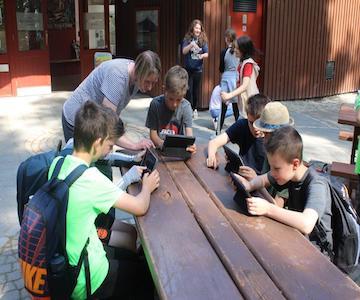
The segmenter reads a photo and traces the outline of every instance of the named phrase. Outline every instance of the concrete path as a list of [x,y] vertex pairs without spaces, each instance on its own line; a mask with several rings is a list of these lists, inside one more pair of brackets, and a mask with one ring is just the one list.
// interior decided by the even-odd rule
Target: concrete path
[[[23,285],[17,260],[17,238],[19,229],[16,205],[16,175],[18,164],[33,154],[55,148],[58,140],[62,138],[61,119],[61,108],[69,93],[58,92],[50,95],[29,97],[0,98],[0,201],[1,205],[0,226],[0,299],[29,299]],[[338,111],[341,103],[354,103],[355,94],[347,94],[314,100],[284,102],[295,121],[295,126],[302,135],[305,146],[305,158],[321,160],[328,162],[337,161],[348,162],[350,157],[351,143],[338,140],[338,131],[347,127],[337,124]],[[144,136],[148,136],[148,130],[144,125],[147,111],[151,98],[140,97],[131,101],[127,108],[122,112],[121,116],[125,123],[129,138],[138,139]],[[197,138],[197,144],[208,142],[210,136],[214,134],[213,125],[208,111],[199,112],[199,118],[194,121],[194,134]],[[225,130],[233,120],[230,116],[225,123]],[[119,213],[118,216],[127,219],[129,215]]]

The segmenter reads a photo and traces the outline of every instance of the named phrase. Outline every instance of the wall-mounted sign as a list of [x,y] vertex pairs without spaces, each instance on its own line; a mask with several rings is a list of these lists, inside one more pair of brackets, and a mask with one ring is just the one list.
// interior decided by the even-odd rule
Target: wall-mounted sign
[[42,31],[43,29],[43,14],[38,12],[32,13],[28,12],[24,13],[22,12],[18,12],[16,13],[17,23],[17,30],[22,31]]
[[92,30],[105,29],[104,13],[85,13],[84,16],[85,20],[84,27],[85,30]]

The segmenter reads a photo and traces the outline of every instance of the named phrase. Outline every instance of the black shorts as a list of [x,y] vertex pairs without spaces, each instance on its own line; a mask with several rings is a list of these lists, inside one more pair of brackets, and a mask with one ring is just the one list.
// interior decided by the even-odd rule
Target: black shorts
[[109,247],[105,247],[109,261],[109,270],[107,275],[100,287],[96,291],[93,296],[100,299],[112,298],[115,299],[153,299],[154,291],[152,279],[145,260],[134,253],[128,250]]

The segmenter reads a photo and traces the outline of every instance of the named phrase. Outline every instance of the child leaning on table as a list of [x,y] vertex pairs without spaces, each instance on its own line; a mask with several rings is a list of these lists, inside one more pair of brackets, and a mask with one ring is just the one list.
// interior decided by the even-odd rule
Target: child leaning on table
[[[113,297],[124,299],[135,293],[142,293],[152,289],[151,280],[147,273],[146,265],[136,255],[132,255],[130,259],[108,259],[102,243],[98,237],[94,222],[99,213],[107,213],[111,207],[118,208],[135,215],[144,215],[149,208],[150,195],[159,185],[159,175],[156,170],[149,174],[144,175],[141,192],[136,196],[129,195],[105,176],[95,167],[89,167],[69,189],[69,193],[66,223],[66,249],[69,259],[69,263],[74,266],[78,262],[82,249],[89,237],[89,243],[87,247],[90,271],[91,293],[95,298],[104,298]],[[114,111],[108,108],[99,105],[89,100],[76,112],[74,131],[74,150],[72,154],[66,156],[58,178],[63,179],[80,164],[90,165],[110,152],[115,142],[124,132],[123,124]],[[73,299],[85,299],[87,294],[84,268],[82,267],[78,277],[76,286],[72,294]],[[58,157],[52,164],[49,171],[49,177],[52,173]],[[140,166],[137,172],[142,173]],[[121,182],[122,187],[125,182]]]
[[316,237],[313,231],[315,225],[318,221],[322,225],[326,232],[327,239],[332,248],[331,207],[331,196],[328,184],[324,178],[317,174],[315,170],[306,167],[302,162],[303,145],[301,137],[297,131],[291,126],[286,126],[274,131],[265,142],[265,148],[271,171],[266,174],[260,175],[249,181],[239,175],[236,175],[248,191],[254,191],[271,185],[278,191],[288,188],[289,197],[284,205],[277,203],[271,203],[261,198],[255,197],[246,199],[249,213],[253,215],[264,215],[274,219],[297,229],[304,234],[309,235],[310,240],[316,242]]
[[[193,136],[192,123],[192,110],[190,102],[184,98],[188,88],[188,74],[185,69],[177,65],[169,69],[164,78],[165,86],[164,85],[165,90],[164,94],[154,98],[151,103],[147,114],[146,125],[150,130],[150,138],[151,140],[157,148],[162,148],[166,134],[178,134],[190,136]],[[196,153],[196,144],[190,145],[186,150],[192,153]]]
[[219,148],[227,144],[229,141],[239,146],[239,153],[243,158],[246,165],[255,170],[258,175],[261,171],[266,157],[263,145],[264,135],[261,131],[257,130],[254,126],[254,121],[260,117],[265,107],[271,100],[266,95],[258,94],[250,97],[246,106],[247,119],[239,119],[223,133],[208,142],[208,156],[206,160],[207,167],[216,169],[218,166],[218,162],[216,157],[216,153]]

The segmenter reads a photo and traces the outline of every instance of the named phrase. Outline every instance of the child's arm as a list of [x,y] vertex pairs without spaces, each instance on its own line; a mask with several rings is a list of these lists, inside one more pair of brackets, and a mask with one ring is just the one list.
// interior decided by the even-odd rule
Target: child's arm
[[157,130],[151,129],[150,130],[150,138],[153,143],[154,143],[155,147],[161,149],[163,146],[164,141],[160,138],[157,132]]
[[208,156],[206,161],[207,165],[207,167],[216,169],[218,165],[218,163],[216,157],[216,153],[218,149],[219,148],[223,146],[229,142],[229,138],[226,132],[224,132],[213,139],[209,141],[208,146]]
[[270,184],[268,177],[268,176],[267,172],[266,174],[259,175],[249,181],[243,177],[237,174],[234,174],[238,179],[244,186],[246,190],[250,192],[264,188],[269,186]]
[[126,193],[122,193],[118,200],[115,202],[114,207],[125,211],[136,216],[144,215],[147,211],[149,206],[150,199],[150,195],[159,185],[160,179],[158,171],[156,169],[150,173],[146,173],[143,178],[142,189],[140,193],[136,197]]
[[227,93],[225,92],[221,92],[221,96],[223,101],[227,101],[237,96],[238,96],[244,92],[245,92],[250,82],[250,77],[246,77],[248,76],[244,77],[241,85],[236,89],[231,92]]
[[185,55],[188,54],[191,49],[194,48],[196,49],[199,48],[199,47],[195,41],[190,42],[187,46],[186,46],[182,48],[182,52],[184,56]]
[[[196,149],[196,144],[194,144],[192,145],[187,147],[186,150],[187,151],[193,153],[193,154],[196,153],[197,147]],[[188,136],[193,136],[193,131],[191,127],[187,127],[186,129],[185,127],[185,135]]]
[[261,198],[255,197],[246,199],[249,213],[253,215],[264,215],[297,229],[304,234],[310,234],[312,231],[318,219],[318,214],[315,210],[310,208],[306,208],[303,212],[299,212],[285,209],[269,202]]

